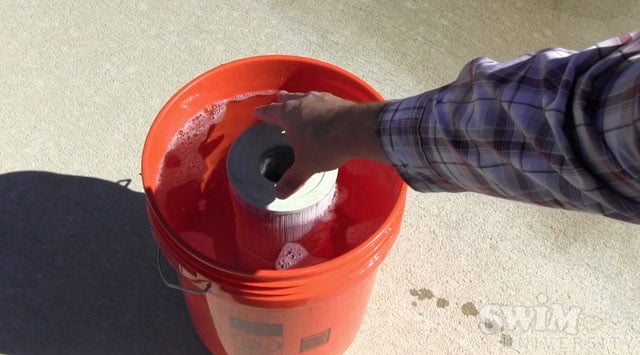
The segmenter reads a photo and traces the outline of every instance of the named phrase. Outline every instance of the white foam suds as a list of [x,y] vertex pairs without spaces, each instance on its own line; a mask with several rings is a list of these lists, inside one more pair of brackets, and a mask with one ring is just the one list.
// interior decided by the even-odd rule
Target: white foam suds
[[280,253],[275,263],[275,270],[282,270],[313,265],[325,261],[325,259],[315,257],[309,254],[309,253],[305,247],[297,243],[286,243],[282,248]]
[[201,178],[206,171],[206,164],[198,149],[205,141],[211,125],[222,123],[228,103],[241,101],[258,96],[268,96],[277,94],[278,90],[264,90],[240,94],[214,103],[186,121],[183,127],[176,133],[168,147],[167,152],[161,164],[161,169],[157,179],[157,186],[165,192],[175,187],[195,179]]
[[226,100],[227,102],[232,101],[242,101],[252,97],[259,96],[270,96],[275,95],[280,91],[278,90],[264,90],[260,91],[256,91],[237,95],[231,98]]

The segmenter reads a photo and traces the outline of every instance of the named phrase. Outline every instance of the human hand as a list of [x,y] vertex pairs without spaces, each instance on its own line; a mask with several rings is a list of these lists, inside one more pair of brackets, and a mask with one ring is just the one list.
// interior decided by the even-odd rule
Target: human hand
[[282,127],[286,132],[287,138],[294,151],[295,159],[293,165],[284,174],[276,186],[276,197],[283,199],[288,197],[304,184],[309,177],[315,173],[339,168],[351,158],[358,157],[389,164],[389,162],[377,136],[377,120],[385,102],[362,104],[342,99],[331,94],[312,91],[308,93],[292,93],[280,91],[277,102],[256,108],[255,115],[259,120]]

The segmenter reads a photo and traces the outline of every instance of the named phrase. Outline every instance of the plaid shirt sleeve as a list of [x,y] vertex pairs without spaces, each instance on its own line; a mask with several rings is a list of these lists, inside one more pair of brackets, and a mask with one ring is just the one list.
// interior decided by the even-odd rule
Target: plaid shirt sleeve
[[473,191],[514,200],[561,208],[594,212],[622,220],[640,223],[640,31],[607,40],[580,52],[558,49],[545,50],[500,63],[487,58],[477,58],[465,66],[456,81],[444,87],[386,105],[378,120],[378,133],[386,154],[406,182],[416,191]]

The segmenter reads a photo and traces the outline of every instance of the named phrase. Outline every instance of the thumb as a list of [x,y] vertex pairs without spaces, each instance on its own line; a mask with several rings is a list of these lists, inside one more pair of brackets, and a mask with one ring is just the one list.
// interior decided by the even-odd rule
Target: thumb
[[256,118],[264,122],[278,126],[282,126],[282,121],[284,113],[284,105],[281,103],[273,103],[271,104],[257,107],[254,111]]
[[276,186],[275,194],[277,198],[282,199],[286,199],[298,190],[309,178],[313,173],[304,168],[301,164],[297,163],[294,161],[293,165],[286,171],[282,177],[278,182]]

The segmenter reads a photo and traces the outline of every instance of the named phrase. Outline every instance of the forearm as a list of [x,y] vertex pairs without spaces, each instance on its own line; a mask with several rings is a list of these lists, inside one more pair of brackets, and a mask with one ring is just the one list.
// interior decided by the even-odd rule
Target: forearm
[[640,53],[640,42],[638,33],[576,53],[563,50],[548,50],[500,64],[486,58],[477,59],[468,64],[454,83],[439,89],[387,105],[378,119],[378,134],[387,156],[407,182],[415,189],[421,191],[473,191],[516,200],[550,206],[590,211],[625,220],[640,222],[640,70],[640,59],[632,58]]
[[343,126],[345,127],[343,137],[336,139],[336,141],[343,141],[349,145],[342,150],[350,153],[350,157],[363,158],[385,164],[391,164],[378,136],[378,120],[386,104],[385,102],[372,102],[372,103],[352,105],[341,119],[347,121]]

